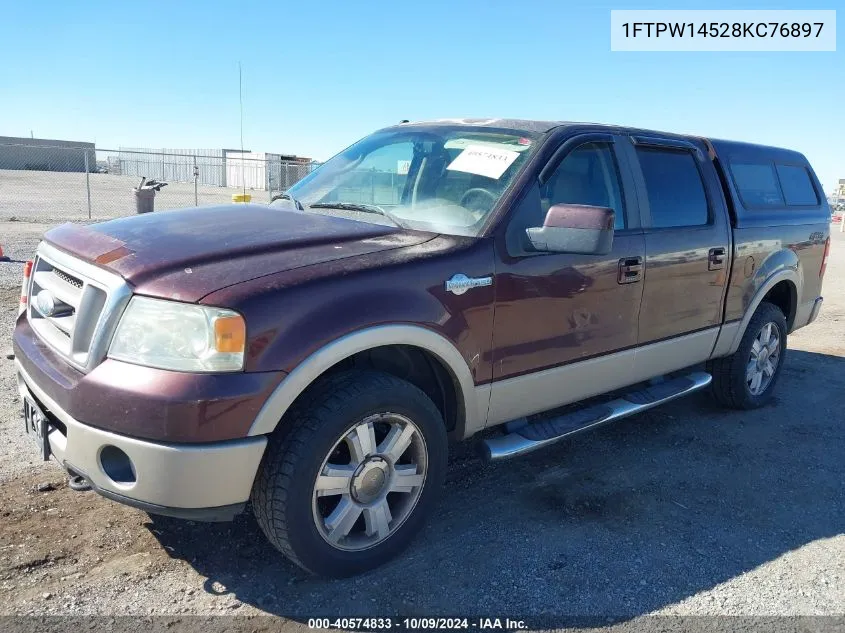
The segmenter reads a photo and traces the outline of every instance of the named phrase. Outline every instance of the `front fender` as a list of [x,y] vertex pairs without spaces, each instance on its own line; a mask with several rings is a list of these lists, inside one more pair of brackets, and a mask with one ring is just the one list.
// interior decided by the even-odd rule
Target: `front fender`
[[458,406],[463,409],[463,429],[458,430],[461,436],[483,427],[486,419],[490,388],[489,384],[476,387],[469,367],[460,353],[446,338],[424,327],[407,325],[385,325],[364,329],[344,336],[319,349],[298,365],[270,395],[250,428],[249,435],[253,436],[271,433],[294,401],[309,385],[328,369],[338,362],[364,350],[386,345],[408,345],[423,349],[435,355],[448,369],[459,387]]
[[458,294],[447,290],[446,281],[459,273],[473,278],[492,277],[494,271],[492,240],[441,236],[418,246],[291,270],[227,288],[205,298],[206,303],[232,308],[244,315],[248,324],[246,366],[247,372],[284,371],[287,375],[252,424],[250,435],[271,432],[292,402],[314,380],[332,366],[361,351],[387,345],[410,345],[434,355],[450,371],[455,385],[460,388],[457,437],[482,429],[486,418],[492,372],[491,352],[495,285],[484,285]]

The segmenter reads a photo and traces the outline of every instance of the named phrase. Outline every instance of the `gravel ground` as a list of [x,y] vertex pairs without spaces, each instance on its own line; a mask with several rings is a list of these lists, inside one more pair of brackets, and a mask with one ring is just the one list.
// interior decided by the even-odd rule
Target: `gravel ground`
[[[609,616],[626,620],[647,615],[845,615],[845,435],[840,395],[845,384],[845,238],[836,231],[825,284],[826,303],[818,322],[790,337],[787,361],[774,404],[754,412],[724,411],[701,393],[511,462],[483,467],[466,443],[453,448],[447,485],[437,512],[406,554],[375,572],[351,579],[330,581],[306,577],[266,544],[248,513],[230,524],[201,524],[156,518],[87,493],[70,492],[57,465],[37,462],[29,442],[22,438],[12,362],[0,361],[0,428],[0,614],[198,614],[281,615],[301,623],[316,615],[538,615],[549,625],[565,625],[571,616]],[[21,264],[0,263],[0,337],[7,341],[16,312]],[[45,225],[0,221],[0,244],[16,260],[30,256]]]
[[[88,190],[90,189],[91,217],[95,219],[107,219],[135,214],[133,189],[141,179],[136,177],[94,173],[89,175],[88,184],[83,173],[15,170],[0,170],[0,222],[15,218],[22,221],[43,222],[81,221],[88,220]],[[165,187],[155,196],[156,209],[167,209],[230,203],[232,194],[241,193],[241,189],[203,185],[198,185],[196,201],[193,183],[172,182]],[[255,202],[268,202],[270,196],[269,192],[248,190]]]

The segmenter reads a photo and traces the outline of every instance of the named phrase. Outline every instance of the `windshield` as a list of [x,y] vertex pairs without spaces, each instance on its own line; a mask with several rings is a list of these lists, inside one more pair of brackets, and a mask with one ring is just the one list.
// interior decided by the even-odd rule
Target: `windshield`
[[[537,135],[519,131],[463,126],[432,126],[385,130],[366,137],[331,159],[286,192],[305,212],[328,213],[376,223],[395,224],[408,228],[460,235],[476,235],[486,218],[526,161],[537,142]],[[292,204],[290,199],[279,203]]]

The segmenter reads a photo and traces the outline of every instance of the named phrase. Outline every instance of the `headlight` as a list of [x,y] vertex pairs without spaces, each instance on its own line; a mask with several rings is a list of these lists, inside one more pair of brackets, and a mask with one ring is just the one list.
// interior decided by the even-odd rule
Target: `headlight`
[[242,370],[243,366],[245,339],[245,323],[240,315],[231,310],[135,296],[131,300],[120,320],[108,353],[109,358],[150,367],[190,372],[221,372]]

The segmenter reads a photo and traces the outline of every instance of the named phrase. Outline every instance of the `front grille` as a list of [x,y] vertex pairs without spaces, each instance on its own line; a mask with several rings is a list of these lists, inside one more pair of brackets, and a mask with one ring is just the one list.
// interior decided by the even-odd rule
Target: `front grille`
[[83,281],[75,277],[64,272],[57,268],[53,268],[52,272],[61,279],[65,282],[81,290],[83,286]]
[[121,278],[109,272],[77,259],[42,242],[35,260],[30,283],[27,316],[34,331],[42,340],[66,358],[71,364],[84,371],[90,370],[103,359],[116,323],[130,295],[128,287]]

